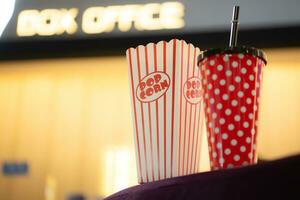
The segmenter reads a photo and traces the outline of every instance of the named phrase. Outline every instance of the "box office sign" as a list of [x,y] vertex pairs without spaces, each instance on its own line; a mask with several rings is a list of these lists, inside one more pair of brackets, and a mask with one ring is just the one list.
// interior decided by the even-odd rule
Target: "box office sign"
[[140,31],[145,31],[171,29],[178,29],[183,28],[185,24],[184,17],[184,5],[179,2],[166,2],[162,3],[133,4],[123,5],[117,5],[101,7],[90,7],[81,12],[78,8],[43,9],[42,10],[30,9],[22,10],[18,15],[16,32],[19,37],[33,36],[37,35],[42,36],[49,36],[67,34],[71,35],[76,33],[79,31],[85,34],[95,34],[108,33],[116,30],[120,32],[127,32],[133,29]]
[[[68,0],[5,0],[5,4],[0,6],[0,41],[9,40],[33,40],[41,38],[79,38],[84,37],[91,38],[96,36],[105,38],[110,37],[140,36],[154,34],[154,35],[163,34],[176,33],[180,34],[228,31],[228,18],[223,16],[228,16],[232,8],[232,4],[227,1],[218,1],[217,5],[215,1],[205,0],[149,0]],[[241,7],[250,9],[243,9],[243,15],[241,19],[244,25],[239,28],[246,30],[257,29],[263,28],[264,29],[280,27],[298,27],[300,24],[300,1],[288,0],[283,5],[281,1],[267,0],[262,1],[258,0],[241,0],[239,3]],[[254,10],[256,14],[252,14]]]

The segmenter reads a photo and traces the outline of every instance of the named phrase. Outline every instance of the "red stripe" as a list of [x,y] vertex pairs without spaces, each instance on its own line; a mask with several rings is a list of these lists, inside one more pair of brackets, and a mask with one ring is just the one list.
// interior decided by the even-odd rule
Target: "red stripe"
[[196,113],[198,105],[194,105],[195,110],[194,111],[194,121],[193,126],[192,145],[191,155],[190,170],[190,174],[192,171],[193,162],[194,158],[193,160],[194,153],[194,149],[195,129],[196,123],[197,111]]
[[[164,178],[166,178],[166,95],[164,95]],[[163,63],[164,71],[166,74],[166,42],[163,42]]]
[[199,134],[199,127],[200,124],[202,119],[201,118],[201,106],[202,102],[200,102],[199,109],[199,113],[197,126],[197,130],[196,135],[197,133],[196,140],[196,146],[195,150],[196,150],[195,156],[194,171],[194,173],[197,168],[199,156],[200,151],[198,151],[198,145],[199,139],[199,135],[201,136],[201,134]]
[[[152,174],[152,178],[153,182],[155,180],[154,177],[154,167],[153,163],[154,161],[153,156],[152,141],[152,134],[151,119],[151,115],[150,104],[152,103],[148,103],[148,111],[149,123],[150,139],[150,144],[151,158]],[[149,73],[148,57],[148,54],[147,47],[145,47],[145,54],[146,70],[146,75],[150,74]]]
[[[196,140],[196,146],[195,150],[196,150],[195,156],[194,171],[194,173],[197,168],[199,155],[200,151],[198,151],[198,149],[199,135],[200,135],[201,138],[201,134],[199,134],[199,125],[200,125],[202,119],[201,118],[201,105],[203,102],[202,100],[199,105],[199,110],[198,114],[199,112],[198,119],[197,128],[196,135],[197,133]],[[198,76],[200,76],[200,68],[198,71]],[[200,131],[202,130],[201,128]]]
[[[197,103],[196,105],[192,106],[195,108],[194,113],[194,119],[192,137],[192,147],[190,167],[190,174],[192,171],[193,162],[194,148],[194,139],[195,131],[196,121],[196,117],[197,113],[196,112],[198,105]],[[196,76],[195,71],[196,55],[196,48],[194,48],[194,54],[193,69],[193,76]]]
[[[186,140],[186,128],[187,112],[187,102],[186,100],[185,109],[185,119],[184,134],[184,143],[183,160],[184,164],[183,162],[182,174],[184,174],[185,164],[185,154],[186,144],[185,146]],[[187,76],[188,78],[189,70],[189,65],[190,49],[190,43],[188,46],[188,56],[187,61],[188,59],[187,66]]]
[[[158,178],[160,181],[160,160],[159,143],[159,117],[158,113],[159,115],[158,105],[158,101],[154,102],[156,103],[156,123],[157,139],[157,148],[158,164]],[[156,44],[154,44],[154,69],[155,67],[154,71],[157,71],[157,53]]]
[[173,81],[172,92],[173,90],[172,101],[172,114],[171,131],[171,177],[173,177],[173,146],[174,140],[173,142],[174,134],[174,112],[175,96],[175,87],[176,65],[176,41],[174,38],[173,43],[174,41],[173,50]]
[[180,91],[180,109],[179,114],[180,118],[179,127],[179,146],[178,150],[179,154],[178,159],[178,175],[182,175],[180,173],[181,164],[180,160],[181,158],[181,132],[182,134],[181,130],[181,126],[182,110],[182,87],[183,81],[182,79],[183,75],[182,77],[183,71],[183,39],[181,42],[181,75],[180,88],[181,86]]
[[134,116],[135,129],[136,129],[135,133],[136,137],[138,152],[138,170],[141,177],[141,181],[144,182],[141,170],[141,165],[140,148],[138,132],[137,120],[136,111],[136,104],[135,100],[134,85],[133,75],[132,68],[132,64],[131,49],[129,49],[129,63],[130,67],[131,81],[132,98],[133,102]]
[[[201,117],[201,113],[198,120],[199,121],[198,124],[198,133],[200,132],[200,134],[198,134],[197,140],[197,141],[201,142],[202,140],[200,139],[204,136],[201,133],[202,129],[203,130],[202,126],[203,124],[203,120],[205,120],[204,117]],[[201,146],[200,144],[198,148],[198,143],[196,146],[198,156],[196,158],[196,164],[195,168],[198,169],[199,169],[199,165],[200,155],[201,152],[200,151]],[[200,113],[202,112],[201,109],[203,109],[203,105],[200,105]],[[203,101],[200,103],[203,104]],[[199,129],[200,126],[200,130]],[[199,151],[198,149],[199,147]]]
[[[186,171],[188,174],[190,165],[189,159],[190,161],[189,157],[190,159],[190,144],[191,146],[190,141],[191,134],[191,130],[192,114],[193,106],[191,103],[190,108],[190,110],[189,114],[190,112],[189,124],[188,135],[189,133],[188,138],[188,146],[187,161],[187,166]],[[193,72],[192,76],[194,73],[194,64],[193,67]],[[195,57],[195,54],[194,55]]]
[[[146,166],[146,176],[147,182],[149,182],[148,171],[147,166],[148,162],[147,161],[146,148],[145,133],[144,122],[144,118],[143,105],[144,104],[140,103],[142,116],[142,124],[143,134],[144,150],[144,154],[146,163],[145,168]],[[138,68],[139,80],[141,80],[140,67],[139,51],[138,47],[136,50],[137,52],[137,60]]]

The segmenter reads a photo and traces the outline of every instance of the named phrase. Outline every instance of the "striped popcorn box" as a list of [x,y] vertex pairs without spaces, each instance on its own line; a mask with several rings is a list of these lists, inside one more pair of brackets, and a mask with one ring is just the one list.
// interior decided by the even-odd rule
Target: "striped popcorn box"
[[130,48],[126,51],[129,68],[130,85],[132,105],[134,130],[134,138],[135,142],[138,174],[138,179],[139,183],[144,183],[198,172],[201,134],[204,112],[201,112],[203,102],[200,75],[200,71],[197,66],[197,57],[200,52],[199,48],[194,47],[192,44],[188,44],[182,40],[173,39],[169,42],[161,41],[156,44],[150,43],[145,46],[139,46],[136,48]]
[[262,70],[266,63],[266,59],[263,51],[257,49],[244,47],[238,47],[224,50],[217,49],[213,49],[203,52],[199,57],[199,65],[202,77],[202,81],[204,92],[204,101],[210,160],[211,169],[229,168],[252,164],[257,162],[256,144],[258,120],[258,115],[260,91],[262,79]]

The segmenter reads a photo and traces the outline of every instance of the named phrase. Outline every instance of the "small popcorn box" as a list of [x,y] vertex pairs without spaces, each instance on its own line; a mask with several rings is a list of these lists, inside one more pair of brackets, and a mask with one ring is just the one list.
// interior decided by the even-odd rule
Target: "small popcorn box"
[[126,51],[129,69],[132,109],[134,129],[134,135],[139,184],[198,172],[201,138],[201,127],[204,123],[204,112],[200,112],[203,108],[203,92],[200,77],[200,71],[197,65],[197,60],[200,50],[192,45],[182,40],[174,39],[168,42],[161,41],[156,44],[150,43],[145,46],[141,45],[136,48],[130,48]]
[[262,69],[266,63],[265,55],[261,50],[243,47],[234,47],[234,48],[222,50],[218,49],[213,49],[203,52],[199,57],[199,66],[201,73],[202,83],[204,90],[204,102],[209,150],[211,168],[214,170],[222,168],[228,168],[256,163],[257,162],[256,149],[256,143],[258,119],[259,100],[262,77]]

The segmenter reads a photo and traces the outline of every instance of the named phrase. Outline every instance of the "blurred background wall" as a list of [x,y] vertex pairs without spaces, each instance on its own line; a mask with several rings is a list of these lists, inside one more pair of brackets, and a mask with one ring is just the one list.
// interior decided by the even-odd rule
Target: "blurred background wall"
[[[40,199],[52,200],[59,199],[66,199],[69,194],[83,194],[92,199],[106,196],[126,187],[136,184],[136,170],[134,153],[127,66],[125,56],[100,58],[48,59],[21,61],[8,61],[0,63],[0,161],[11,160],[26,161],[30,166],[28,176],[10,177],[0,176],[0,199],[6,200],[29,199],[27,200]],[[294,48],[266,50],[269,61],[268,65],[264,70],[264,78],[261,105],[261,115],[258,150],[259,158],[265,160],[274,159],[300,153],[300,64],[300,49]],[[207,148],[204,143],[202,151],[202,162],[200,167],[202,171],[208,170]]]
[[[212,47],[223,47],[227,45],[232,7],[237,1],[229,0],[174,0],[171,4],[164,0],[111,0],[107,1],[83,0],[4,0],[0,7],[0,191],[0,200],[64,200],[75,199],[96,200],[133,185],[137,184],[127,67],[125,51],[128,47],[175,38],[183,39],[198,46],[203,50]],[[240,20],[239,43],[265,49],[268,56],[268,65],[264,70],[258,142],[258,155],[260,160],[271,160],[300,153],[300,11],[300,0],[238,0],[241,7]],[[200,163],[201,171],[209,171],[206,140],[203,140]],[[98,14],[93,18],[84,18],[85,14],[94,9],[90,14]],[[86,27],[84,21],[91,24]],[[19,170],[22,174],[13,174]]]

